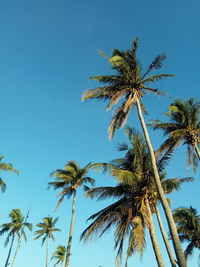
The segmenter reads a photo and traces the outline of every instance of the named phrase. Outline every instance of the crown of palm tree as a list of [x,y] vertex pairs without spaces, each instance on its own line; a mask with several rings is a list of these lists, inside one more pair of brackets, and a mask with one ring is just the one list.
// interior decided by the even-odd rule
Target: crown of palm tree
[[[142,255],[146,243],[144,232],[145,226],[149,227],[149,215],[145,202],[147,197],[153,213],[154,211],[154,206],[159,197],[158,196],[156,186],[153,177],[153,173],[151,165],[149,152],[143,139],[135,130],[129,127],[126,127],[125,132],[129,139],[130,143],[130,147],[126,144],[120,144],[119,149],[121,151],[128,150],[123,158],[112,160],[111,163],[99,163],[91,165],[93,169],[107,171],[119,181],[118,185],[114,187],[99,187],[87,191],[86,195],[92,198],[96,198],[99,200],[111,198],[118,198],[120,199],[104,209],[91,216],[88,220],[94,220],[85,230],[80,237],[85,240],[85,241],[97,234],[100,236],[108,230],[112,226],[116,226],[115,237],[115,248],[118,247],[117,258],[121,258],[123,249],[124,241],[128,235],[129,239],[127,253],[127,257],[130,257],[136,250]],[[166,175],[163,171],[171,156],[171,152],[168,151],[164,154],[157,156],[157,162],[159,171],[163,173],[161,176],[163,186],[165,193],[170,193],[180,187],[183,182],[188,182],[194,180],[190,177],[186,178],[176,178],[166,179]]]
[[169,112],[165,114],[170,118],[170,122],[160,122],[158,120],[148,124],[154,129],[160,129],[164,131],[164,135],[168,136],[165,142],[161,145],[160,150],[161,151],[169,149],[174,149],[182,143],[187,146],[187,165],[190,166],[191,164],[195,172],[200,158],[200,155],[198,147],[200,142],[200,123],[199,119],[200,109],[200,102],[195,102],[193,98],[186,101],[182,100],[175,100],[169,107]]
[[85,185],[83,185],[88,183],[93,186],[95,184],[95,180],[92,178],[87,176],[88,170],[90,169],[91,163],[87,164],[84,168],[80,168],[78,164],[74,161],[68,161],[66,164],[64,169],[57,169],[56,171],[52,172],[51,176],[55,177],[56,181],[48,183],[50,188],[51,186],[55,189],[53,190],[60,189],[61,189],[61,191],[57,196],[61,197],[60,198],[57,204],[57,208],[61,204],[64,199],[65,196],[69,198],[71,197],[74,192],[75,191],[76,191],[79,186],[83,186],[84,191],[89,189],[89,187]]
[[34,234],[36,237],[33,239],[36,240],[43,236],[42,241],[42,245],[43,245],[47,238],[52,238],[50,239],[54,240],[53,232],[55,232],[62,231],[58,228],[55,228],[55,226],[58,220],[58,218],[57,216],[54,220],[52,217],[48,216],[43,218],[43,222],[36,225],[36,226],[41,229],[35,231]]
[[25,221],[25,217],[21,214],[21,210],[19,209],[14,209],[10,212],[9,217],[11,220],[11,222],[2,224],[0,226],[1,230],[0,231],[0,235],[2,235],[7,232],[8,232],[8,235],[4,244],[6,247],[9,242],[10,237],[13,235],[17,234],[18,236],[18,237],[22,235],[23,236],[25,241],[26,241],[26,234],[24,228],[25,227],[29,229],[31,232],[32,228],[32,224]]
[[55,252],[53,253],[51,259],[57,260],[57,262],[53,265],[55,266],[60,263],[64,262],[66,250],[66,247],[61,245],[58,245]]
[[180,239],[183,243],[185,241],[189,242],[189,243],[185,251],[185,256],[187,257],[192,254],[195,248],[200,249],[200,215],[199,215],[197,210],[190,206],[190,208],[183,207],[181,208],[175,209],[173,213],[174,218],[177,225],[177,229],[179,234]]
[[[115,111],[110,124],[109,129],[109,136],[111,140],[115,132],[119,127],[123,127],[127,120],[129,114],[132,108],[138,99],[140,100],[146,92],[152,92],[156,94],[163,94],[162,92],[149,86],[152,83],[164,77],[171,77],[174,75],[166,74],[159,74],[151,76],[148,76],[152,71],[160,69],[162,65],[163,60],[166,59],[166,54],[157,55],[147,69],[146,72],[142,73],[142,69],[137,59],[138,37],[133,40],[132,46],[130,50],[122,51],[118,49],[114,49],[111,58],[107,56],[102,52],[100,50],[100,54],[107,58],[110,63],[112,68],[116,71],[116,75],[98,76],[94,76],[90,78],[95,80],[106,85],[93,89],[86,91],[83,95],[82,100],[92,99],[95,98],[105,100],[109,100],[106,110],[110,109],[113,105],[117,104],[121,99],[122,101],[119,106]],[[143,108],[145,110],[144,105]]]
[[[15,169],[12,165],[13,164],[7,163],[5,163],[1,162],[4,158],[3,156],[0,156],[0,166],[0,171],[6,171],[13,172],[17,174],[19,174],[19,171]],[[2,178],[0,178],[0,189],[2,192],[3,193],[4,193],[6,189],[6,185]]]

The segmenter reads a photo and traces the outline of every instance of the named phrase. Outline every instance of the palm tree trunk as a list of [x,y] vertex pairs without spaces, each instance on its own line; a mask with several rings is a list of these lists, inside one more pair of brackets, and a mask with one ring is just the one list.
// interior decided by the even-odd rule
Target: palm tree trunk
[[163,226],[162,220],[159,212],[159,210],[157,204],[155,207],[156,213],[157,218],[160,229],[165,245],[167,251],[172,267],[176,267],[177,266],[175,260],[173,256],[173,254],[171,250],[170,246],[165,230]]
[[12,237],[12,239],[10,248],[8,254],[7,261],[6,259],[5,267],[7,267],[9,265],[9,261],[12,249],[14,241],[15,236],[13,232]]
[[200,161],[200,153],[197,143],[194,144],[196,145],[194,145],[196,153]]
[[149,203],[148,199],[146,199],[146,206],[148,211],[149,217],[149,229],[150,237],[152,242],[153,248],[158,265],[158,267],[164,267],[164,263],[160,250],[158,242],[156,235],[153,219],[152,214]]
[[138,98],[136,102],[138,114],[141,124],[145,138],[149,151],[151,159],[152,169],[153,169],[154,177],[157,188],[160,198],[165,214],[168,224],[174,248],[179,266],[180,267],[185,267],[187,266],[184,254],[182,250],[176,226],[168,203],[165,196],[161,183],[157,167],[156,162],[154,151],[152,145],[150,141],[149,135],[144,120],[139,100]]
[[65,267],[68,267],[69,265],[70,254],[71,252],[72,239],[74,228],[74,223],[75,207],[76,195],[76,191],[75,189],[74,193],[72,205],[72,210],[71,221],[69,235],[68,243],[66,251],[66,256]]
[[48,267],[48,239],[47,237],[46,244],[46,267]]
[[21,235],[18,240],[17,248],[16,249],[13,259],[11,266],[12,267],[14,266],[14,263],[16,259],[17,254],[19,250],[21,243]]

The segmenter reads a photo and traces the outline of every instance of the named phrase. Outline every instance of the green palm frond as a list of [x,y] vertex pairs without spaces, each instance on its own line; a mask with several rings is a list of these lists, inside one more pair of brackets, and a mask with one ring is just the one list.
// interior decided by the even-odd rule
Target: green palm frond
[[89,184],[94,187],[95,181],[92,177],[87,176],[89,170],[92,169],[93,164],[91,162],[87,164],[84,168],[80,168],[77,162],[72,160],[69,160],[65,165],[64,170],[60,169],[58,169],[52,172],[51,177],[55,177],[55,181],[51,182],[48,183],[48,188],[52,187],[55,189],[53,190],[61,189],[61,190],[57,195],[57,197],[60,197],[57,204],[56,208],[58,208],[63,201],[65,197],[70,198],[74,193],[77,189],[77,188],[83,186],[86,190],[86,188],[85,184]]
[[167,74],[159,74],[148,77],[147,76],[151,71],[160,69],[162,65],[163,61],[166,57],[166,54],[157,55],[152,62],[146,72],[142,75],[142,69],[140,64],[137,59],[137,51],[139,39],[135,38],[132,43],[132,48],[125,51],[122,51],[118,49],[114,49],[111,57],[107,56],[101,52],[101,53],[108,61],[115,73],[110,75],[100,75],[91,77],[90,79],[94,79],[101,83],[105,85],[94,89],[87,90],[82,96],[82,100],[87,100],[95,98],[101,100],[108,100],[109,102],[106,109],[107,110],[113,107],[114,105],[119,104],[119,105],[114,112],[108,130],[109,138],[112,139],[117,129],[124,126],[133,107],[138,100],[140,101],[146,92],[152,92],[158,94],[163,94],[158,89],[150,88],[148,87],[148,83],[152,83],[163,78],[169,77],[173,77],[173,75]]
[[48,216],[43,218],[43,222],[39,223],[36,225],[39,229],[34,232],[35,237],[34,240],[40,239],[42,236],[42,245],[43,245],[47,238],[52,238],[50,239],[54,240],[53,232],[55,232],[62,231],[58,228],[55,228],[55,226],[58,220],[58,218],[57,216],[54,220],[52,217]]

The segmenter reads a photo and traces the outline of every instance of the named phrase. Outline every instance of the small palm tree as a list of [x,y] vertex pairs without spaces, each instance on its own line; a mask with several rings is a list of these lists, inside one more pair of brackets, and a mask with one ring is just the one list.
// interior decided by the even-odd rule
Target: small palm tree
[[[13,172],[17,174],[19,173],[18,170],[15,169],[12,165],[13,164],[7,163],[5,163],[1,162],[4,158],[3,156],[0,156],[0,166],[0,171],[6,171]],[[5,192],[6,188],[6,185],[2,178],[0,178],[0,190],[3,192]]]
[[68,267],[71,253],[72,237],[73,237],[74,225],[75,205],[76,199],[77,189],[82,186],[84,190],[88,190],[90,188],[84,184],[88,183],[93,186],[95,182],[93,178],[87,176],[88,171],[91,165],[91,163],[90,163],[83,168],[80,168],[78,164],[74,161],[68,161],[66,165],[65,166],[64,170],[60,169],[58,169],[52,173],[51,177],[52,176],[56,178],[56,181],[52,182],[49,182],[49,186],[53,186],[54,190],[59,189],[61,189],[61,191],[58,195],[60,198],[57,204],[57,208],[62,203],[65,197],[69,198],[73,195],[71,221],[69,234],[68,243],[66,251],[66,254],[65,267]]
[[199,149],[200,139],[200,122],[199,118],[200,110],[200,102],[196,102],[192,98],[186,101],[182,100],[175,100],[169,107],[169,112],[165,114],[170,118],[170,122],[165,122],[155,121],[149,124],[154,129],[160,129],[164,131],[164,135],[168,136],[165,142],[161,145],[160,150],[161,151],[169,149],[174,149],[182,143],[187,146],[187,165],[190,166],[191,164],[195,172],[197,165],[200,158],[200,153]]
[[66,250],[66,247],[61,245],[59,245],[58,247],[57,245],[56,251],[52,254],[52,258],[50,259],[54,260],[53,259],[57,261],[54,265],[55,266],[59,264],[60,262],[61,266],[64,262]]
[[9,265],[9,261],[14,242],[16,235],[18,238],[18,242],[21,238],[21,236],[23,236],[25,241],[26,241],[26,234],[24,229],[25,227],[29,229],[31,232],[32,228],[32,224],[29,223],[25,221],[25,217],[23,216],[22,215],[20,209],[14,209],[10,212],[9,216],[11,220],[11,222],[0,225],[0,235],[1,235],[8,232],[8,235],[4,244],[6,246],[7,246],[11,237],[11,243],[10,247],[6,261],[5,266],[6,267]]
[[181,242],[189,242],[189,243],[185,251],[185,254],[186,258],[193,253],[194,249],[200,249],[200,215],[199,215],[197,210],[190,206],[190,208],[183,207],[174,210],[173,214],[175,221],[176,222],[179,235]]
[[181,267],[186,267],[185,258],[181,246],[176,227],[170,208],[165,196],[160,180],[153,148],[149,136],[143,116],[143,111],[146,112],[144,105],[141,101],[146,92],[151,92],[157,94],[163,94],[158,90],[148,85],[164,77],[171,77],[174,75],[164,74],[160,74],[148,76],[153,71],[161,68],[163,60],[167,58],[165,54],[158,55],[149,66],[146,72],[142,73],[142,69],[137,59],[138,37],[132,42],[132,48],[125,51],[121,51],[117,49],[114,49],[111,59],[102,53],[109,61],[111,63],[111,67],[116,71],[116,75],[100,76],[94,76],[90,79],[94,79],[105,85],[95,89],[86,91],[83,95],[82,100],[92,99],[109,100],[107,108],[108,110],[114,105],[122,101],[118,108],[115,111],[108,130],[110,138],[111,139],[118,128],[124,126],[134,105],[137,107],[138,115],[144,134],[147,145],[149,150],[154,177],[160,198],[167,220],[178,262]]
[[55,226],[58,220],[58,217],[54,219],[53,218],[48,216],[43,218],[43,222],[36,225],[36,226],[41,229],[35,231],[34,234],[36,237],[33,239],[36,240],[42,237],[43,237],[42,240],[42,246],[46,240],[46,267],[48,267],[48,240],[50,239],[54,240],[54,238],[53,233],[55,232],[62,231],[58,228],[55,228]]

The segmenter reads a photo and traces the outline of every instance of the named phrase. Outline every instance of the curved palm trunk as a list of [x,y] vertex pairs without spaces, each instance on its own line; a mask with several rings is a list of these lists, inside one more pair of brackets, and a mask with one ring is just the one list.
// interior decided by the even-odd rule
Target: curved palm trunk
[[139,100],[138,98],[136,102],[139,117],[143,131],[145,137],[146,143],[148,147],[151,159],[151,162],[154,175],[155,181],[160,198],[165,214],[168,224],[173,243],[174,248],[179,266],[180,267],[185,267],[187,266],[184,254],[183,253],[180,242],[175,223],[173,219],[172,213],[170,209],[163,190],[160,179],[157,167],[156,162],[154,151],[152,145],[150,141],[149,135],[144,120]]
[[173,256],[173,254],[171,250],[170,246],[165,230],[163,226],[162,220],[159,212],[158,206],[157,205],[155,206],[156,214],[157,218],[160,229],[165,245],[170,261],[172,266],[175,267],[177,266],[175,260]]
[[12,249],[14,241],[15,236],[13,232],[12,238],[11,245],[9,250],[7,259],[5,265],[5,267],[7,267],[9,265],[9,261]]
[[46,267],[48,267],[48,239],[47,237],[46,246]]
[[146,206],[148,211],[149,217],[149,229],[150,237],[152,242],[153,248],[157,262],[159,267],[164,267],[164,263],[160,250],[158,242],[156,235],[153,219],[152,214],[149,203],[148,199],[146,199]]
[[68,243],[66,251],[66,256],[65,267],[68,267],[69,265],[70,253],[71,251],[72,239],[74,228],[74,223],[75,207],[76,195],[76,191],[75,189],[74,193],[72,205],[72,211],[71,220],[70,229]]
[[194,145],[196,153],[200,161],[200,153],[198,145],[195,143],[195,145]]

